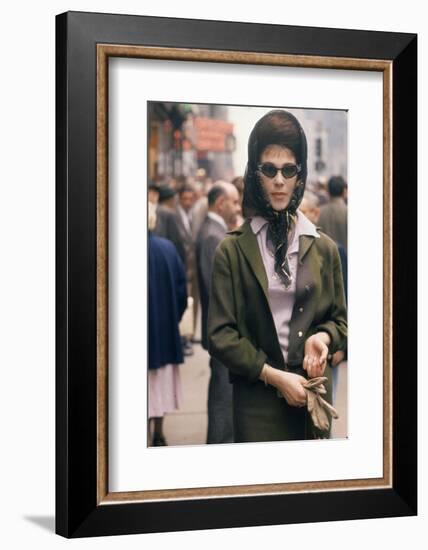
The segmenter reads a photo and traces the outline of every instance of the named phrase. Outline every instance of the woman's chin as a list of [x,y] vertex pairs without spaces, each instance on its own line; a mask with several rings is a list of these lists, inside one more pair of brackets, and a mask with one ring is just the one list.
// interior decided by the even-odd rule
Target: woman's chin
[[280,212],[286,209],[288,205],[288,202],[281,201],[281,202],[276,201],[272,201],[271,204],[272,207],[275,211]]

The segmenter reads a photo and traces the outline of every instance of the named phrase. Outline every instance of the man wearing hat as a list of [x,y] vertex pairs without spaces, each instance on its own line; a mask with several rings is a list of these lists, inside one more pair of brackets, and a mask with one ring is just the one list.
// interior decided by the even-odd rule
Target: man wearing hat
[[159,195],[157,211],[156,210],[157,219],[155,228],[153,232],[158,236],[165,238],[173,242],[176,247],[182,261],[185,266],[186,264],[186,249],[182,237],[176,212],[176,191],[169,186],[165,185],[159,187]]

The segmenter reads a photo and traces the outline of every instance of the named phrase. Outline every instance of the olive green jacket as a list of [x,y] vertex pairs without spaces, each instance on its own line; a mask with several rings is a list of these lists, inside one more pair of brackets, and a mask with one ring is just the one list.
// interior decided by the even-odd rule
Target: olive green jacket
[[208,318],[209,352],[230,369],[231,374],[256,382],[265,363],[282,370],[288,370],[302,366],[305,340],[314,333],[324,331],[331,335],[330,354],[346,347],[347,329],[345,298],[339,253],[336,244],[326,235],[320,232],[320,238],[304,235],[299,236],[299,247],[295,302],[290,323],[288,361],[285,365],[268,299],[268,281],[256,238],[247,219],[241,227],[228,233],[216,250],[212,276]]

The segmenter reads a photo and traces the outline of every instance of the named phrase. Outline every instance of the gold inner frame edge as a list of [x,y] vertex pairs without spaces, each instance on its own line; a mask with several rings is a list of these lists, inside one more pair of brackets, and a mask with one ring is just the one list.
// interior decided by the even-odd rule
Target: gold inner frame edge
[[[215,50],[97,44],[97,191],[97,357],[96,361],[97,375],[97,504],[102,505],[124,502],[148,502],[152,501],[234,497],[288,493],[388,488],[392,485],[392,254],[392,62],[384,60],[370,60],[355,58],[346,58]],[[375,71],[383,72],[383,227],[384,233],[383,294],[383,477],[379,478],[247,485],[160,490],[148,490],[124,492],[109,492],[108,487],[108,61],[109,57],[125,57],[154,59],[284,66],[290,67]]]

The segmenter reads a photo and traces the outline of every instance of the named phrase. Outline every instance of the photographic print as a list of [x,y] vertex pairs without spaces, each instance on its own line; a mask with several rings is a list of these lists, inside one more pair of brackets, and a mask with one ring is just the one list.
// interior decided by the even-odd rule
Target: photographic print
[[347,323],[346,300],[347,276],[347,112],[343,110],[180,103],[149,101],[148,106],[148,240],[149,244],[148,271],[149,316],[148,321],[148,437],[150,446],[187,445],[340,438],[347,437]]

